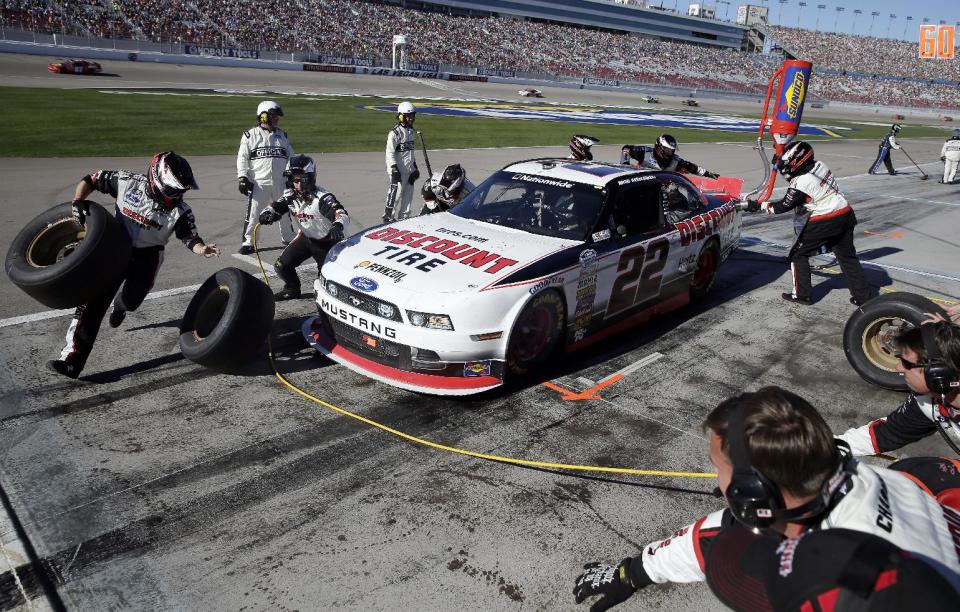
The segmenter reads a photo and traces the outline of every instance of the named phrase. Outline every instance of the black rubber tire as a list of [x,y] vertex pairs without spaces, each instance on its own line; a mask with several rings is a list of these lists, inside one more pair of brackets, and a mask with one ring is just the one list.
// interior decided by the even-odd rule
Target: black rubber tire
[[248,363],[262,346],[271,329],[275,311],[274,296],[267,285],[244,271],[231,267],[220,270],[205,281],[192,298],[181,322],[179,343],[181,351],[187,359],[204,366],[222,372],[230,372]]
[[566,323],[564,299],[557,291],[547,290],[539,293],[531,299],[521,311],[514,323],[508,343],[506,364],[509,375],[524,375],[538,368],[553,354],[561,339]]
[[[704,299],[710,291],[716,279],[721,259],[719,244],[716,240],[711,239],[701,250],[698,255],[697,262],[697,269],[695,270],[691,279],[690,296],[691,301],[698,301]],[[709,270],[705,272],[701,272],[701,266],[709,266]],[[705,278],[700,278],[700,274],[706,274]]]
[[892,340],[900,331],[920,325],[927,318],[927,313],[938,313],[946,317],[945,310],[925,297],[905,292],[894,292],[873,298],[854,312],[847,321],[843,334],[844,351],[849,362],[854,369],[864,380],[884,388],[894,390],[909,390],[903,378],[896,370],[897,359],[894,355]]
[[87,202],[89,210],[83,229],[73,219],[70,202],[56,206],[42,213],[29,222],[15,237],[7,252],[5,260],[5,273],[15,285],[45,306],[58,309],[79,306],[101,295],[119,282],[126,269],[131,254],[131,243],[128,234],[119,221],[102,206],[94,202]]

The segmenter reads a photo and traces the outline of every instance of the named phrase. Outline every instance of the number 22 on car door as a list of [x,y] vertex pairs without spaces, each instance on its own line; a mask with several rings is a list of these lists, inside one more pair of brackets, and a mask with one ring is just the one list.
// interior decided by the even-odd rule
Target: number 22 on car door
[[659,296],[671,246],[667,237],[662,236],[621,250],[618,263],[613,271],[615,276],[605,314],[607,318],[654,299]]

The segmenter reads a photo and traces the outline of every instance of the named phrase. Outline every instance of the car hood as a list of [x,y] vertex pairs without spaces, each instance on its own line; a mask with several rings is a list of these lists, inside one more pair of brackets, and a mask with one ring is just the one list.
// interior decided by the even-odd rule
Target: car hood
[[357,290],[392,299],[413,298],[417,296],[468,292],[475,293],[494,285],[500,280],[554,253],[584,243],[577,241],[537,235],[514,229],[467,219],[445,212],[421,216],[365,230],[353,236],[333,249],[323,268],[324,277]]

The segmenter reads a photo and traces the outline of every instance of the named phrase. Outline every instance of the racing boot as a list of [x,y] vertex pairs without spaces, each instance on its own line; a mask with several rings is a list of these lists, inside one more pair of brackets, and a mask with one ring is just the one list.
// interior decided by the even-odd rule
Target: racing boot
[[284,301],[293,299],[297,299],[301,296],[301,292],[300,288],[296,287],[284,287],[281,291],[277,292],[274,296],[276,301]]
[[115,302],[108,319],[109,326],[112,328],[116,328],[120,326],[124,320],[127,313],[127,310]]
[[81,367],[73,363],[57,359],[59,360],[50,360],[46,362],[46,368],[52,372],[65,376],[72,379],[77,379],[79,376],[81,371]]
[[791,302],[803,305],[811,305],[813,300],[809,297],[800,297],[795,295],[791,293],[782,293],[781,295],[782,299]]

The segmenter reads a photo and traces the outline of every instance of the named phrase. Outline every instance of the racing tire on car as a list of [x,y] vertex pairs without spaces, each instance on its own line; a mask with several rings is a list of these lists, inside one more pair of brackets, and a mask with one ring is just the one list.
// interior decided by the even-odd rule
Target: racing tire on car
[[847,321],[843,334],[844,351],[849,362],[856,372],[866,381],[887,389],[903,391],[909,390],[903,376],[896,371],[898,359],[895,355],[893,342],[899,333],[921,324],[927,318],[927,313],[936,313],[946,317],[944,310],[932,301],[919,295],[903,292],[894,292],[873,298],[855,311]]
[[230,267],[218,271],[203,283],[190,301],[181,323],[179,343],[182,354],[191,361],[217,371],[226,372],[232,371],[248,363],[264,343],[271,329],[275,311],[274,296],[267,285],[251,275],[236,268]]
[[717,240],[711,240],[701,249],[696,261],[696,266],[690,286],[690,301],[698,301],[704,299],[712,288],[716,278],[720,262],[720,250]]
[[127,232],[116,218],[96,202],[87,202],[88,213],[83,227],[74,220],[71,202],[66,202],[51,208],[32,219],[15,237],[7,252],[5,260],[5,273],[15,285],[45,306],[58,309],[75,307],[88,302],[119,283],[130,257],[131,243]]
[[543,364],[553,353],[560,342],[565,324],[565,309],[563,297],[556,291],[547,290],[539,293],[528,302],[517,317],[511,331],[507,349],[506,362],[508,372],[512,375],[525,375]]

